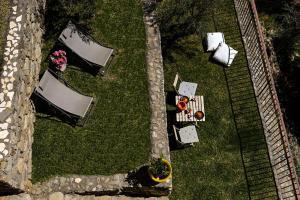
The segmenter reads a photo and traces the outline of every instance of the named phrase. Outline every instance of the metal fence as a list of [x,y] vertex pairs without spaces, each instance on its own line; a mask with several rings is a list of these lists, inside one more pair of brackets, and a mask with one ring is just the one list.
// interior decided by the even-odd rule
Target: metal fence
[[249,68],[262,121],[264,127],[264,131],[267,143],[272,166],[280,199],[300,199],[299,185],[292,154],[289,145],[287,133],[284,122],[273,79],[264,41],[263,36],[259,22],[254,0],[234,0],[235,7],[245,48]]

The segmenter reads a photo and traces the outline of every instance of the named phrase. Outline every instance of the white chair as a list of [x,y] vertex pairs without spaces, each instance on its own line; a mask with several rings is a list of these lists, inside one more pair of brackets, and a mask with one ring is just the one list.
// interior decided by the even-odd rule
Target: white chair
[[175,135],[176,143],[180,146],[191,146],[195,145],[192,143],[196,142],[200,142],[199,141],[197,133],[196,128],[194,125],[187,126],[179,129],[174,125],[173,124],[174,137]]
[[[182,81],[182,80],[177,72],[175,78],[175,79],[173,83],[173,86],[177,94],[184,96],[194,96],[196,92],[197,86],[197,84],[195,83]],[[178,85],[179,82],[179,87],[177,87]]]

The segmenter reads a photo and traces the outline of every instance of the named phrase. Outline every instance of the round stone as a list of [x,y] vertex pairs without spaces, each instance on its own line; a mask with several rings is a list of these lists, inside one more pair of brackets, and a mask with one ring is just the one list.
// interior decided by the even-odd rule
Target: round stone
[[7,96],[8,96],[10,100],[12,100],[14,95],[14,92],[8,92]]
[[9,83],[8,85],[7,83],[7,88],[8,90],[12,90],[13,88],[13,84]]
[[14,22],[12,20],[10,23],[10,29],[12,29],[18,25]]
[[49,195],[49,200],[63,200],[64,198],[64,197],[63,193],[59,192],[56,192]]
[[0,139],[5,139],[9,133],[7,130],[2,130],[4,131],[0,131]]
[[81,182],[81,178],[76,178],[75,181],[76,183],[80,183]]
[[0,126],[1,130],[2,128],[3,130],[8,128],[8,123],[1,123]]
[[3,152],[4,155],[6,156],[8,154],[8,150],[5,149]]
[[16,22],[20,22],[22,19],[22,15],[21,15],[16,18]]
[[11,123],[12,119],[11,121],[11,117],[7,118],[6,121],[7,123]]
[[6,105],[6,108],[11,108],[12,103],[10,102],[12,101],[8,101]]
[[5,148],[6,147],[4,143],[0,143],[0,152],[2,152]]

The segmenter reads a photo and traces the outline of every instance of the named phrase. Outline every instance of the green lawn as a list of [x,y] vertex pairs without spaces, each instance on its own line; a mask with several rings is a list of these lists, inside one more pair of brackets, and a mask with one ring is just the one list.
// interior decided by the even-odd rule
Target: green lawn
[[[2,59],[3,53],[3,49],[5,44],[4,43],[6,39],[5,37],[6,33],[9,14],[10,2],[9,0],[1,0],[0,3],[0,60],[3,60]],[[1,61],[0,62],[1,65]]]
[[[165,90],[170,93],[176,72],[179,72],[184,80],[198,83],[197,95],[204,95],[206,121],[199,124],[198,134],[200,141],[190,148],[175,150],[171,151],[171,159],[174,171],[173,178],[173,189],[170,200],[227,199],[276,199],[276,189],[271,168],[268,158],[268,154],[251,81],[244,50],[236,18],[232,0],[216,0],[210,4],[211,8],[203,11],[199,24],[202,25],[200,31],[189,34],[185,33],[178,37],[171,43],[163,48],[164,56]],[[211,53],[204,52],[202,42],[206,33],[219,31],[224,33],[226,42],[239,52],[231,67],[225,68],[210,61]],[[176,121],[171,117],[175,114],[171,110],[172,100],[168,104],[169,127]],[[165,37],[170,38],[170,33],[162,32],[162,41]],[[178,24],[184,22],[178,19]]]
[[[64,74],[65,79],[73,86],[85,94],[95,96],[96,104],[85,126],[74,128],[54,118],[45,118],[44,114],[38,113],[35,128],[33,148],[33,182],[40,181],[55,175],[76,174],[82,174],[86,175],[93,174],[108,175],[118,173],[124,173],[148,161],[150,149],[150,113],[147,77],[145,59],[145,31],[143,21],[143,13],[139,1],[134,0],[124,1],[114,0],[110,1],[95,0],[95,14],[89,19],[79,19],[88,24],[94,37],[99,41],[115,49],[117,54],[109,71],[104,77],[99,76],[95,77],[88,73],[76,70],[76,67],[68,68]],[[57,31],[48,30],[45,43],[43,69],[47,67],[47,56],[54,44],[55,39],[60,32],[57,27]],[[61,27],[66,24],[57,22]],[[52,20],[50,15],[46,22]],[[62,18],[64,22],[68,20]]]
[[[170,199],[173,200],[224,199],[247,199],[247,190],[243,165],[241,158],[239,140],[234,123],[226,81],[222,67],[208,62],[209,57],[209,53],[204,53],[201,44],[201,36],[193,35],[179,40],[178,43],[184,45],[184,48],[193,49],[194,56],[189,57],[185,55],[181,55],[174,52],[175,61],[171,62],[165,60],[165,75],[166,91],[172,91],[172,81],[176,72],[179,72],[184,80],[198,83],[197,94],[204,96],[205,105],[206,121],[199,123],[198,135],[201,142],[195,144],[193,148],[188,148],[171,152],[171,159],[174,171],[173,178],[173,190]],[[214,31],[210,26],[206,30]]]

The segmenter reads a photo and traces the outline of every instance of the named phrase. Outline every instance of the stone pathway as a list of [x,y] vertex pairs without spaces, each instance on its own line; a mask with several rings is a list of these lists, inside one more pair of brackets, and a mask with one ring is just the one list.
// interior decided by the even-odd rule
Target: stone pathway
[[160,33],[158,25],[153,21],[152,13],[149,14],[145,11],[144,20],[146,32],[147,44],[147,69],[149,85],[149,90],[151,113],[151,144],[152,142],[151,155],[154,157],[160,157],[162,156],[170,161],[170,154],[168,137],[167,128],[167,119],[165,97],[164,82],[163,60],[162,55]]
[[22,9],[18,9],[18,5],[14,5],[12,9],[9,25],[9,30],[7,36],[7,41],[5,46],[4,57],[3,70],[1,73],[1,82],[0,105],[0,160],[4,159],[4,157],[9,154],[8,146],[9,148],[10,137],[9,132],[10,128],[9,124],[12,122],[12,118],[8,116],[12,113],[13,102],[12,104],[15,94],[14,90],[15,76],[14,74],[18,71],[18,66],[17,68],[18,63],[20,40],[21,39],[20,34],[22,26]]

